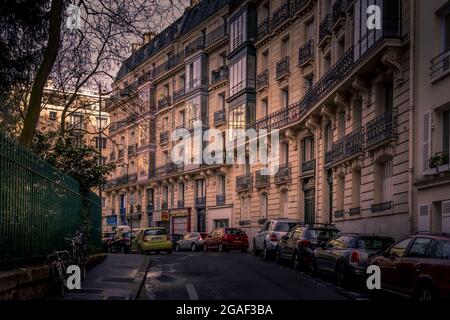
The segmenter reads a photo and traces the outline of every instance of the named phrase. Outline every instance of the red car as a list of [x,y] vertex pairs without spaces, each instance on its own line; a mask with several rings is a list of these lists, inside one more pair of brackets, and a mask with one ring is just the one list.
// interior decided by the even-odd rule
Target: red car
[[379,256],[374,257],[369,264],[379,266],[381,270],[381,288],[383,291],[390,292],[425,301],[436,300],[440,298],[450,298],[450,235],[442,234],[418,233],[409,237],[394,244]]
[[240,229],[236,228],[217,228],[210,232],[204,241],[203,247],[205,252],[212,250],[222,252],[230,250],[240,250],[243,252],[247,252],[248,248],[248,237],[244,231]]

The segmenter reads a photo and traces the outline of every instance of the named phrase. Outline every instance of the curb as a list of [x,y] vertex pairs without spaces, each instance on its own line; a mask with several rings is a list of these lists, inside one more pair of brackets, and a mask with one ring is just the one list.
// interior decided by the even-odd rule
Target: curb
[[146,280],[149,269],[150,269],[151,261],[150,257],[146,256],[144,256],[144,261],[138,271],[135,278],[136,280],[140,281],[140,284],[136,293],[133,300],[138,300],[139,296],[140,296]]

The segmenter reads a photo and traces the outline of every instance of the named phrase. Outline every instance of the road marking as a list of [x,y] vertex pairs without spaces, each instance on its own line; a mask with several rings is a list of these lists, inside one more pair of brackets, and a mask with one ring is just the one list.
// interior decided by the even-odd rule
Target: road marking
[[190,300],[199,300],[199,298],[197,293],[193,284],[186,284],[186,289],[188,293]]

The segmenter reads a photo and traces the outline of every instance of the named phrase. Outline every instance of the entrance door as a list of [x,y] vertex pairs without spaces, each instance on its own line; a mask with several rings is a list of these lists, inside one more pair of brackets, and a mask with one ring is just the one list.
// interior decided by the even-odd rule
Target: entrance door
[[201,208],[203,209],[197,209],[197,231],[200,232],[206,232],[206,216],[205,209]]
[[315,194],[314,189],[309,189],[311,190],[305,190],[304,193],[304,205],[305,221],[303,221],[307,224],[313,224],[315,221],[315,216],[314,212],[315,208],[314,209],[315,198]]
[[173,234],[178,234],[185,235],[188,231],[188,218],[186,217],[174,217],[173,220]]

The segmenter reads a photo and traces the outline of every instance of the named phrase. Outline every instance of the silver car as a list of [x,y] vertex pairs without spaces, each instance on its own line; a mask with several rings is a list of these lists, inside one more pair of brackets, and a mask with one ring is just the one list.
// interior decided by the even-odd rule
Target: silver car
[[277,220],[267,220],[262,227],[258,232],[254,238],[253,243],[253,253],[258,256],[262,251],[264,259],[269,259],[275,257],[275,250],[279,239],[280,239],[292,228],[301,223],[300,221],[288,219],[279,219]]
[[177,241],[175,249],[178,252],[185,250],[196,251],[200,251],[203,247],[203,242],[206,237],[207,237],[207,233],[195,232],[191,232],[186,234],[185,234],[182,240]]

